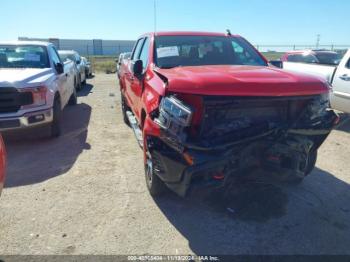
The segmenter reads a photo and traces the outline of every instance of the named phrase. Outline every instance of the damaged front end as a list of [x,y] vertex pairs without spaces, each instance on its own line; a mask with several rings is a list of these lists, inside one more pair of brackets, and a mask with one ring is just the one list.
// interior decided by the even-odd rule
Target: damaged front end
[[327,94],[298,97],[245,97],[205,96],[174,94],[170,94],[163,98],[158,111],[153,116],[154,122],[159,126],[161,131],[159,137],[151,136],[147,138],[148,148],[152,156],[154,172],[165,182],[168,187],[180,195],[184,196],[192,185],[213,185],[224,186],[229,179],[244,175],[246,170],[257,167],[277,172],[296,179],[302,179],[312,171],[316,160],[317,150],[329,134],[339,119],[333,110],[329,109],[329,99]]

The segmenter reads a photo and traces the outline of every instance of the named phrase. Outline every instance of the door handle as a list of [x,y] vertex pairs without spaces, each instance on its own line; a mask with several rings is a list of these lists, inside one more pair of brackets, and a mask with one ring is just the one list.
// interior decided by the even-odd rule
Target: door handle
[[343,74],[345,75],[340,76],[340,80],[341,79],[345,81],[350,81],[350,76],[346,75],[348,74]]

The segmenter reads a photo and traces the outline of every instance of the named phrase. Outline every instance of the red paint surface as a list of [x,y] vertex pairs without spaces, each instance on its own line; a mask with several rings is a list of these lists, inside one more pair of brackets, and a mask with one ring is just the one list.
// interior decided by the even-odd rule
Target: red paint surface
[[[329,88],[328,84],[318,78],[302,74],[287,72],[277,68],[260,66],[242,66],[228,65],[206,66],[179,67],[171,69],[161,69],[156,67],[153,58],[155,33],[149,33],[141,37],[150,37],[150,44],[148,64],[146,66],[144,77],[140,79],[133,77],[130,60],[122,67],[120,78],[120,83],[121,89],[129,105],[140,123],[144,123],[144,135],[159,135],[159,128],[150,118],[151,113],[158,108],[161,98],[169,93],[178,93],[183,100],[195,108],[195,114],[193,119],[194,125],[200,124],[202,112],[202,104],[201,99],[195,95],[209,95],[263,97],[274,97],[316,95],[329,92]],[[174,36],[179,35],[241,37],[237,35],[228,36],[222,33],[200,32],[157,32],[155,36]],[[146,112],[146,119],[141,119],[145,114],[142,112]],[[162,79],[159,75],[163,76],[167,79]]]

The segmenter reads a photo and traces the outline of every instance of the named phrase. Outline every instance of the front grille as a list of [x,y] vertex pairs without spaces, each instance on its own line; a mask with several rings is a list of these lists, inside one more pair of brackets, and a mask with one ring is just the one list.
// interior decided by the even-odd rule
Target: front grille
[[253,137],[268,131],[276,127],[281,127],[292,121],[301,110],[310,97],[291,98],[273,98],[269,97],[263,98],[235,97],[206,97],[203,99],[205,109],[200,134],[201,139],[207,141],[217,144],[225,143],[240,140],[249,137]]
[[0,87],[0,113],[13,113],[18,111],[21,107],[25,105],[29,105],[33,103],[33,97],[31,92],[20,92],[16,89],[11,87]]

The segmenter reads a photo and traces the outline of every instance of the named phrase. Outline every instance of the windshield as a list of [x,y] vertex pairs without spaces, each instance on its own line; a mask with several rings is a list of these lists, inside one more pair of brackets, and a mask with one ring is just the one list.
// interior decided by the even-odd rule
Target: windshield
[[63,62],[69,59],[70,60],[74,62],[76,62],[76,58],[74,54],[68,53],[59,53],[59,55],[61,59]]
[[263,66],[267,66],[266,62],[248,42],[241,38],[235,37],[213,36],[158,36],[155,41],[155,61],[157,66],[161,68],[170,68],[180,66],[222,65],[240,65]]
[[0,68],[48,68],[50,67],[48,58],[47,53],[45,48],[40,46],[8,45],[0,45]]
[[315,57],[316,56],[320,64],[337,65],[340,63],[341,57],[340,55],[336,53],[332,53],[320,52],[321,53],[316,53]]

